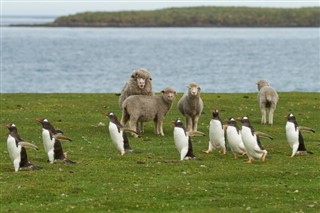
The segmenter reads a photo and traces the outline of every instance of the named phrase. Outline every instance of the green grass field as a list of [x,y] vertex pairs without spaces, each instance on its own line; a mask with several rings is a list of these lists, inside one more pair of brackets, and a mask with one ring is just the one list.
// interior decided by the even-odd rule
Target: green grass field
[[[178,162],[170,160],[180,160],[173,139],[173,127],[171,120],[182,117],[175,106],[182,93],[178,95],[171,110],[164,121],[164,137],[153,135],[153,122],[146,123],[145,132],[141,138],[129,138],[132,148],[142,151],[139,155],[128,153],[121,157],[111,143],[108,128],[108,119],[102,114],[111,111],[121,117],[118,105],[118,98],[113,94],[1,94],[1,136],[0,151],[1,167],[0,171],[1,195],[1,212],[320,212],[320,144],[319,131],[320,93],[279,93],[280,99],[274,118],[274,126],[260,125],[260,111],[255,93],[224,94],[206,93],[201,95],[204,101],[204,112],[200,119],[199,130],[206,133],[206,137],[193,137],[194,153],[203,160]],[[201,152],[208,147],[208,127],[213,107],[219,109],[221,118],[248,115],[254,128],[275,137],[273,141],[262,139],[262,143],[268,151],[268,159],[264,162],[256,161],[248,165],[246,156],[234,160],[230,150],[224,157],[216,151],[207,155]],[[64,150],[68,152],[68,157],[78,163],[74,165],[68,165],[61,162],[50,165],[44,152],[41,137],[41,125],[34,119],[45,116],[56,128],[62,129],[66,135],[72,138],[73,142],[63,142]],[[28,148],[29,161],[44,168],[38,171],[20,171],[15,173],[7,151],[6,143],[8,131],[4,125],[8,123],[15,123],[22,138],[37,145],[41,149],[37,152]],[[300,125],[315,128],[316,134],[304,133],[306,147],[316,154],[290,157],[291,151],[285,137],[285,126],[286,120],[282,117],[292,112]],[[105,126],[97,125],[104,122]]]

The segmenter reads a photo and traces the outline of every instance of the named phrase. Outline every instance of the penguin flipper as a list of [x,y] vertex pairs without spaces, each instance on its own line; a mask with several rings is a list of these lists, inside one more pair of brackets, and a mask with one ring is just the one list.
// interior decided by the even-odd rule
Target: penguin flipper
[[27,148],[31,148],[37,151],[40,149],[35,145],[31,143],[24,141],[19,141],[21,142],[17,143],[23,147]]
[[59,140],[70,141],[71,143],[72,139],[60,133],[57,134],[56,135],[55,133],[54,138]]
[[316,133],[315,132],[315,130],[311,128],[307,127],[299,126],[298,129],[302,132]]
[[273,140],[273,137],[265,133],[259,131],[255,131],[255,134],[259,137],[271,140]]
[[139,136],[139,133],[135,131],[128,128],[120,128],[121,130],[125,132],[129,132],[134,133]]
[[192,137],[193,136],[205,136],[205,133],[198,131],[188,131],[187,134]]

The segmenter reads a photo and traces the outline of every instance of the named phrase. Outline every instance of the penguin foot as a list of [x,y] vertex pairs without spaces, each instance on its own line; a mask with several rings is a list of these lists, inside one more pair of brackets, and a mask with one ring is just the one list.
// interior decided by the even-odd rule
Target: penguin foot
[[266,159],[267,153],[263,153],[262,158],[263,163]]
[[211,152],[212,152],[212,151],[208,149],[209,150],[204,150],[201,152],[208,154]]

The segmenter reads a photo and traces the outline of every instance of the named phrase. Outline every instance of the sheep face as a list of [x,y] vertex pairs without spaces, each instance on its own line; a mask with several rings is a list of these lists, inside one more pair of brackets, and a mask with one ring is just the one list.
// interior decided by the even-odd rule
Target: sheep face
[[189,87],[188,85],[189,95],[196,96],[199,94],[200,94],[201,88],[196,84],[190,84]]
[[265,80],[261,80],[256,83],[259,91],[260,91],[262,87],[267,86],[269,86],[268,82]]
[[141,68],[137,70],[136,70],[132,73],[131,78],[135,80],[137,84],[137,85],[140,89],[144,89],[146,85],[146,81],[150,81],[153,79],[150,77],[150,73],[145,69]]
[[174,100],[176,96],[176,91],[174,91],[174,90],[170,88],[166,88],[166,89],[161,91],[163,95],[163,96],[165,99],[166,100],[171,102],[174,101]]

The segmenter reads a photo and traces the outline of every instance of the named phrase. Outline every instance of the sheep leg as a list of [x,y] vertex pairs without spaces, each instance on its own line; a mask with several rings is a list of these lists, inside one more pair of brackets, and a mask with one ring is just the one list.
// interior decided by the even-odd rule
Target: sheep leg
[[[137,124],[137,120],[131,118],[129,122],[129,126],[131,130],[136,131]],[[138,137],[138,135],[134,133],[130,133],[133,135],[131,136]]]
[[119,122],[123,125],[125,125],[128,121],[130,117],[128,114],[123,111],[122,114],[121,121]]
[[261,106],[261,111],[262,115],[261,122],[262,124],[266,124],[266,109],[263,103]]
[[159,134],[162,136],[164,136],[163,127],[163,119],[158,119],[157,125],[158,133]]
[[187,131],[191,131],[193,126],[192,123],[192,118],[191,117],[186,115],[186,127]]
[[275,109],[276,108],[272,105],[269,110],[269,124],[272,125],[273,125],[273,116]]
[[199,116],[195,116],[193,120],[193,124],[192,129],[193,131],[197,131],[198,124]]

